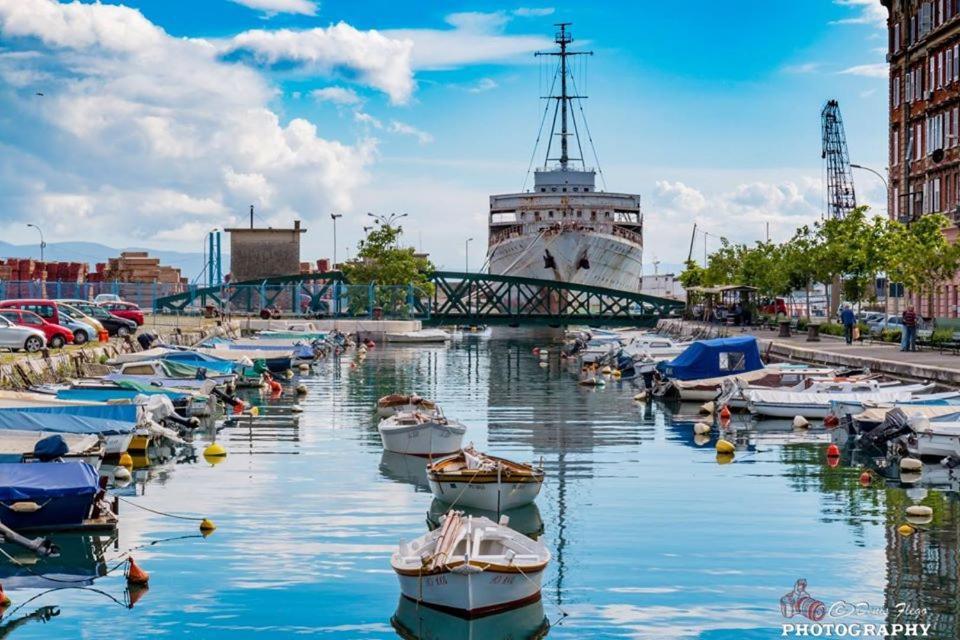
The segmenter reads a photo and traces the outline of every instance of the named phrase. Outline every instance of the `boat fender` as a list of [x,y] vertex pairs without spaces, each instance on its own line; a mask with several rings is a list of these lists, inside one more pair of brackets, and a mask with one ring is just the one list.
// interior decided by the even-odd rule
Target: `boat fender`
[[613,371],[612,369],[611,375],[615,378],[619,378],[622,376],[622,372],[618,369],[614,369]]
[[827,446],[826,454],[828,458],[838,458],[840,455],[840,449],[834,442]]
[[921,518],[933,517],[933,510],[931,507],[924,505],[911,505],[906,508],[905,512],[907,516]]
[[294,373],[291,369],[287,369],[284,373],[284,377],[288,380],[292,379],[293,378],[295,374]]
[[859,482],[861,486],[866,487],[870,486],[872,482],[872,475],[869,471],[865,470],[861,474],[859,478]]
[[296,393],[299,395],[305,395],[308,393],[308,389],[306,385],[301,383],[297,385],[296,389]]
[[804,416],[800,415],[796,415],[793,419],[793,427],[801,429],[805,428],[809,428],[810,424],[808,420]]
[[731,418],[731,411],[727,405],[723,405],[720,409],[718,416],[722,419],[727,420]]
[[601,370],[601,374],[606,375],[608,375],[612,373],[612,369],[608,366],[604,366]]
[[921,480],[922,476],[921,472],[911,471],[901,471],[899,479],[901,484],[913,484],[918,482]]
[[310,368],[309,364],[305,363],[301,363],[299,366],[299,370],[302,372],[309,372]]
[[10,598],[6,594],[3,589],[2,584],[0,584],[0,609],[4,609],[10,606],[12,602]]
[[199,529],[201,533],[205,537],[211,534],[216,528],[215,524],[211,520],[204,518],[199,525]]
[[548,368],[550,363],[542,361],[538,363],[541,368]]
[[908,524],[902,524],[897,530],[900,535],[904,537],[908,537],[912,535],[915,531],[914,527]]
[[712,414],[715,408],[715,402],[709,401],[700,406],[700,412],[708,415]]
[[43,507],[35,502],[29,501],[24,501],[20,502],[15,502],[7,508],[17,513],[34,513],[40,510]]
[[213,442],[204,449],[203,453],[204,457],[209,457],[220,458],[225,457],[227,453],[224,447],[217,442]]
[[131,479],[131,473],[126,467],[122,466],[117,466],[114,471],[114,479],[121,482],[127,481]]
[[144,586],[148,584],[149,578],[149,574],[136,564],[133,557],[129,557],[125,574],[128,584]]
[[703,422],[699,422],[695,424],[693,429],[695,434],[701,435],[705,435],[710,433],[711,429],[710,425]]
[[302,413],[304,410],[302,406],[298,405],[292,405],[290,408],[291,413]]
[[694,434],[694,443],[698,446],[703,446],[710,442],[710,438],[708,435],[698,434]]
[[544,360],[548,359],[549,355],[549,351],[547,350],[541,350],[539,353],[539,359]]
[[119,465],[128,469],[131,469],[133,466],[133,460],[129,453],[125,452],[120,455],[119,461]]
[[719,439],[716,444],[716,449],[717,453],[722,454],[734,454],[736,449],[735,445],[729,441],[725,439]]
[[906,457],[908,458],[902,458],[900,461],[899,467],[901,471],[914,472],[920,472],[922,469],[922,463],[919,459]]

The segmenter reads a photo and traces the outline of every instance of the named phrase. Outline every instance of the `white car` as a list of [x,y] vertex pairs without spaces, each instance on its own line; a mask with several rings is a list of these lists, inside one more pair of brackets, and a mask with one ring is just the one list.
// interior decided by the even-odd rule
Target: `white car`
[[94,303],[96,304],[116,302],[122,302],[120,296],[116,294],[98,294],[94,299]]
[[15,325],[5,318],[0,317],[0,348],[7,348],[15,351],[22,349],[28,352],[35,352],[40,350],[46,346],[46,338],[42,331],[26,327]]

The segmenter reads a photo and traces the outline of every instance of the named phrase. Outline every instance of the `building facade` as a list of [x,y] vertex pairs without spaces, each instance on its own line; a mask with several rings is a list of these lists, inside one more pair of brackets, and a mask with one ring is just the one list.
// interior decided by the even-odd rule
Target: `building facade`
[[[927,213],[941,212],[954,222],[946,234],[951,241],[956,241],[960,206],[960,0],[880,0],[888,11],[889,111],[889,178],[888,207],[891,217],[907,223]],[[944,283],[931,301],[927,298],[913,300],[922,315],[957,317],[959,280],[955,277],[952,282]]]
[[300,247],[301,235],[307,231],[296,220],[292,229],[259,228],[239,228],[225,229],[230,235],[231,282],[239,282],[277,276],[300,274],[301,269],[300,262]]

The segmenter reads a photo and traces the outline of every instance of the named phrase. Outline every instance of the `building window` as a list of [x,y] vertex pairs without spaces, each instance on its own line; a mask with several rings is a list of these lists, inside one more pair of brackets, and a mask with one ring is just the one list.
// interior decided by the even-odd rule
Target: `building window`
[[895,166],[899,164],[899,130],[893,130],[892,135],[891,164]]
[[899,219],[899,188],[896,186],[894,186],[892,192],[893,200],[892,205],[893,211],[893,215],[894,219]]
[[900,104],[900,76],[894,76],[892,84],[892,93],[891,97],[893,106],[894,108],[898,108]]
[[894,25],[892,40],[892,44],[891,48],[894,53],[899,52],[901,45],[901,41],[900,24],[899,22]]

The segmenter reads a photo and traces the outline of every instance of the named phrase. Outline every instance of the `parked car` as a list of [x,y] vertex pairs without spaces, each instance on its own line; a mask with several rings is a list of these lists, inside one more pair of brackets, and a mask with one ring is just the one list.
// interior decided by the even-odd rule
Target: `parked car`
[[31,311],[10,308],[12,309],[0,309],[0,315],[16,325],[37,329],[43,332],[48,346],[59,350],[66,344],[73,343],[74,339],[73,332],[68,328],[47,321],[37,314]]
[[139,326],[144,325],[144,315],[139,306],[134,303],[122,301],[109,301],[97,303],[103,308],[112,314],[119,317],[134,321]]
[[122,301],[119,295],[115,294],[108,294],[102,293],[95,296],[94,301],[97,304],[105,303],[110,302],[120,302]]
[[52,300],[44,299],[13,299],[0,301],[0,308],[19,309],[35,313],[48,322],[68,328],[74,333],[74,343],[80,345],[97,338],[98,332],[102,329],[95,324],[85,322],[78,310],[74,315],[67,307]]
[[900,330],[902,327],[902,320],[901,316],[895,314],[891,314],[885,317],[881,315],[881,318],[874,322],[868,323],[868,327],[871,334],[880,334],[884,329],[895,330]]
[[77,309],[85,315],[98,321],[111,336],[126,336],[135,333],[138,325],[135,321],[126,319],[112,314],[105,309],[91,302],[77,299],[63,299],[58,302],[67,304]]
[[0,317],[0,347],[8,348],[15,351],[23,349],[29,352],[35,352],[43,349],[46,345],[46,340],[43,332],[37,329],[15,325],[11,321],[6,318]]

